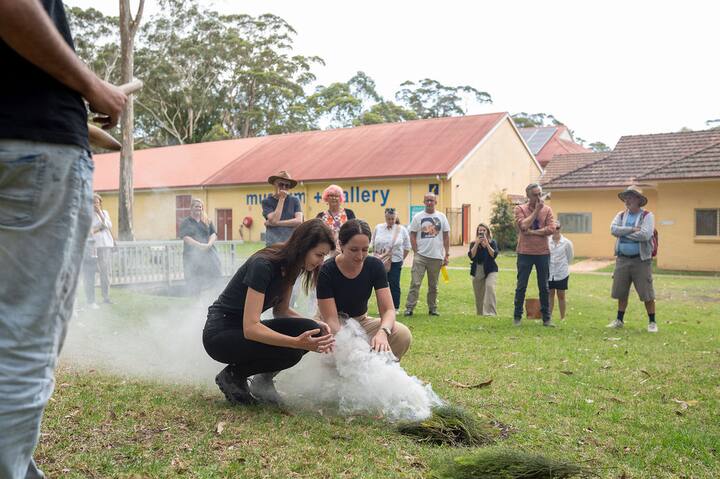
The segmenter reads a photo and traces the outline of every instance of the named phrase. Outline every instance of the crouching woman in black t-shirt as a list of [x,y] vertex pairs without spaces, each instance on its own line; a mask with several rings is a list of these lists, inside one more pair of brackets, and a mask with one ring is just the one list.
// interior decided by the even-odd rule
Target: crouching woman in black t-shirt
[[[334,345],[334,338],[326,323],[301,317],[289,307],[291,292],[296,279],[303,273],[305,290],[317,284],[318,273],[325,256],[335,247],[334,234],[321,220],[313,219],[298,226],[287,241],[262,249],[251,256],[236,273],[218,299],[210,306],[207,320],[203,333],[203,342],[206,352],[216,361],[229,365],[216,376],[216,382],[230,403],[253,404],[258,400],[275,403],[279,401],[272,379],[276,373],[295,365],[307,351],[330,352]],[[260,321],[262,312],[273,307],[274,319]]]
[[[368,335],[372,349],[378,352],[391,352],[399,359],[408,351],[412,337],[408,328],[395,320],[395,311],[385,269],[381,260],[368,254],[372,234],[369,226],[364,220],[352,219],[343,224],[338,233],[338,237],[341,253],[335,257],[328,260],[321,267],[317,285],[318,306],[323,320],[327,323],[333,333],[337,332],[341,326],[337,312],[343,313],[358,321]],[[381,318],[372,318],[367,315],[369,299],[374,288]]]

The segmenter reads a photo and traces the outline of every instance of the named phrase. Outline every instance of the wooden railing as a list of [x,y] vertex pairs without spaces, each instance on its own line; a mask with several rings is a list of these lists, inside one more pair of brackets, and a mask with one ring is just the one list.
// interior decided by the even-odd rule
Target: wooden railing
[[[184,279],[182,253],[184,244],[179,240],[173,241],[147,241],[117,242],[117,247],[111,255],[110,281],[112,285],[122,285],[142,283],[153,283],[164,282],[168,284],[175,281]],[[223,276],[230,276],[248,259],[236,252],[236,247],[243,241],[218,241],[214,244],[220,257],[221,269]]]

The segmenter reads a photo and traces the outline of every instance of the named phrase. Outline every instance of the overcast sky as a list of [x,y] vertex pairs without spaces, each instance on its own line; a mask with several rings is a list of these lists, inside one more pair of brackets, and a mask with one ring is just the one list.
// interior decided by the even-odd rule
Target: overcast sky
[[[720,2],[691,0],[659,1],[630,0],[576,1],[484,1],[366,0],[358,2],[281,0],[209,0],[204,3],[223,13],[274,14],[283,18],[297,30],[296,53],[323,57],[327,66],[314,68],[319,84],[346,81],[360,69],[376,81],[380,94],[391,100],[401,81],[431,78],[447,85],[469,85],[491,94],[494,103],[477,107],[468,113],[503,111],[553,114],[586,141],[601,141],[612,147],[622,135],[678,131],[682,127],[706,129],[705,121],[720,118],[720,40],[719,33]],[[65,0],[68,5],[97,8],[107,14],[118,14],[118,0]],[[147,0],[146,15],[158,11],[152,0]]]

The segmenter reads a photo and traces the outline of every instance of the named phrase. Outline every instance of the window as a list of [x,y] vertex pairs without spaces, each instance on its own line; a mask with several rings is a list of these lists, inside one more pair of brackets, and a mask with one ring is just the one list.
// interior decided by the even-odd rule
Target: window
[[558,213],[558,220],[562,227],[561,231],[564,233],[592,233],[592,213]]
[[720,236],[720,209],[695,209],[695,236]]
[[179,237],[179,232],[180,226],[182,222],[186,217],[190,216],[191,205],[192,195],[176,195],[176,237]]

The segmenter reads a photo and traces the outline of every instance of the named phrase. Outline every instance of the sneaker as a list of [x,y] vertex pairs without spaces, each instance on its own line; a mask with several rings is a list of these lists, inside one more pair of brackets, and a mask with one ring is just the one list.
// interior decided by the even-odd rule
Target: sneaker
[[408,309],[406,309],[403,314],[403,316],[408,317],[413,315],[413,311]]
[[555,328],[555,324],[549,319],[545,321],[543,321],[542,325],[545,327]]
[[606,326],[607,328],[618,329],[623,328],[624,326],[624,322],[620,320],[616,319]]
[[657,333],[658,331],[658,327],[656,322],[649,322],[648,325],[647,331],[651,333]]
[[429,311],[428,315],[429,314],[431,316],[440,316],[440,314],[436,311]]
[[236,378],[227,366],[216,376],[215,381],[221,391],[225,396],[226,399],[232,404],[242,404],[249,405],[256,404],[257,400],[251,395],[247,382],[247,378]]
[[92,303],[89,305],[90,309],[96,310],[100,309],[100,306],[96,303]]
[[514,318],[513,321],[513,325],[516,326],[520,326],[521,324],[521,318]]
[[261,373],[250,377],[248,380],[249,391],[258,401],[278,406],[282,404],[282,400],[274,385],[273,377],[274,377],[276,373]]

